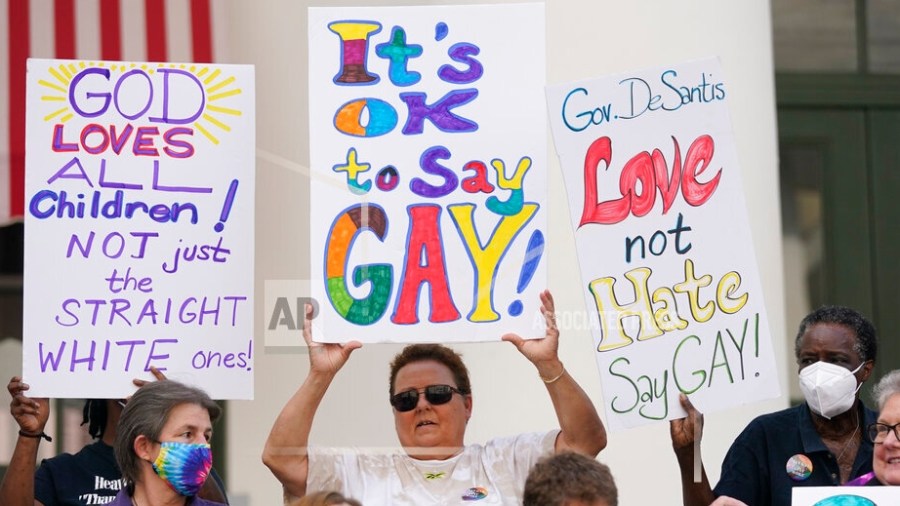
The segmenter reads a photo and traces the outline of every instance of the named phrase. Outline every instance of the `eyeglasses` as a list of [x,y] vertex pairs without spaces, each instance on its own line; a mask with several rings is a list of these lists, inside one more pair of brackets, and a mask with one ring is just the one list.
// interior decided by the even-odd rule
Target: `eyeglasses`
[[463,396],[463,392],[449,385],[429,385],[422,389],[413,389],[398,393],[390,397],[390,403],[398,412],[407,412],[413,410],[418,404],[420,392],[424,392],[425,397],[428,402],[433,405],[440,405],[445,404],[450,401],[454,392]]
[[867,428],[867,434],[870,441],[877,444],[883,443],[887,437],[889,432],[893,431],[896,439],[900,440],[900,423],[889,425],[877,422],[870,424]]

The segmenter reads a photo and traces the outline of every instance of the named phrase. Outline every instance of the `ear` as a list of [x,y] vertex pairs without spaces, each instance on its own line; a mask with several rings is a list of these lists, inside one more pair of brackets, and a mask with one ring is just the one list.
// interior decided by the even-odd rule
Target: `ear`
[[466,421],[468,421],[472,414],[472,410],[473,404],[472,396],[473,395],[469,394],[464,396],[464,400],[466,412]]
[[133,449],[135,453],[140,459],[151,462],[155,459],[154,454],[154,443],[147,437],[143,435],[139,435],[133,443]]
[[867,360],[864,364],[862,368],[859,372],[860,376],[860,383],[863,383],[868,380],[872,373],[874,368],[875,364],[873,360]]

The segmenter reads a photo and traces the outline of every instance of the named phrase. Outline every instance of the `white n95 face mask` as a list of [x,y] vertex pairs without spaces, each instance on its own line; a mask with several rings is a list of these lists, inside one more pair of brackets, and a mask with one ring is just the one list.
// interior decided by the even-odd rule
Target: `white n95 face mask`
[[801,370],[799,374],[799,385],[807,403],[812,411],[827,419],[828,419],[846,412],[853,406],[857,390],[861,387],[861,382],[858,386],[854,374],[861,369],[864,363],[852,371],[840,366],[826,362],[819,361]]

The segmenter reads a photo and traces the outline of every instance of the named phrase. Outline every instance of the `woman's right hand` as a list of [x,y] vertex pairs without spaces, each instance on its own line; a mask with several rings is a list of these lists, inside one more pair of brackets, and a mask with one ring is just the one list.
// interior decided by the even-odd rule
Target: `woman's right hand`
[[47,398],[33,399],[25,396],[24,392],[31,388],[22,379],[19,375],[11,378],[7,388],[12,398],[10,405],[10,411],[19,426],[21,431],[31,434],[42,434],[49,417],[49,402]]
[[333,375],[337,373],[347,361],[353,350],[362,347],[361,343],[357,341],[352,341],[345,343],[318,343],[313,341],[312,334],[313,305],[306,304],[306,312],[303,330],[303,337],[309,349],[310,369],[310,373],[315,372]]
[[679,396],[680,403],[687,413],[687,417],[683,418],[670,420],[670,432],[673,448],[676,452],[687,450],[693,450],[694,445],[702,439],[703,420],[703,416],[692,404],[685,394],[680,393]]

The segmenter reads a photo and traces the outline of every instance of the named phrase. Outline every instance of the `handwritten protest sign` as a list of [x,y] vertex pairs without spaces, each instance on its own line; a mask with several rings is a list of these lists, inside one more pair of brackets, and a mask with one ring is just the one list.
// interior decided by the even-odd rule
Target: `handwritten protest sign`
[[581,271],[582,289],[589,310],[608,423],[614,429],[685,416],[678,402],[678,391],[688,393],[701,410],[710,411],[779,395],[768,323],[748,224],[739,167],[726,104],[730,91],[716,59],[549,87],[547,93],[552,132],[564,175]]
[[101,62],[32,59],[28,61],[27,106],[26,210],[23,372],[34,396],[116,398],[132,393],[131,378],[149,378],[149,367],[156,366],[168,376],[201,386],[214,398],[247,399],[253,396],[253,338],[254,84],[253,68],[248,66]]
[[794,487],[792,491],[792,506],[879,506],[900,504],[900,488],[896,487]]
[[311,274],[314,297],[319,301],[323,329],[316,338],[326,341],[462,341],[493,340],[510,331],[531,337],[542,334],[538,292],[546,287],[545,247],[546,155],[543,5],[537,4],[491,6],[364,8],[310,8],[309,17],[311,196]]

